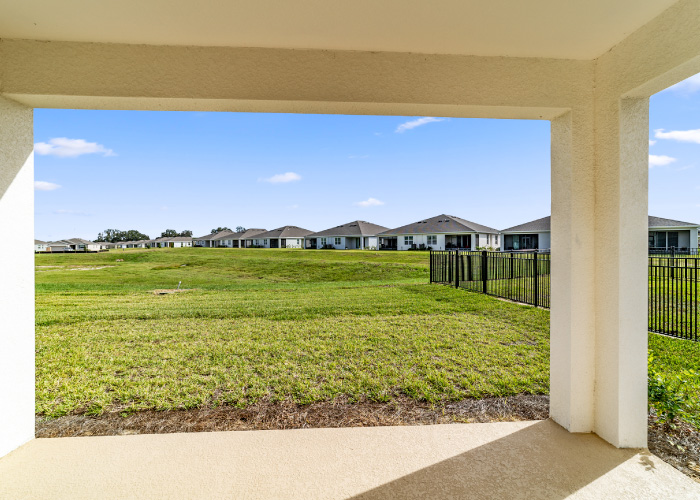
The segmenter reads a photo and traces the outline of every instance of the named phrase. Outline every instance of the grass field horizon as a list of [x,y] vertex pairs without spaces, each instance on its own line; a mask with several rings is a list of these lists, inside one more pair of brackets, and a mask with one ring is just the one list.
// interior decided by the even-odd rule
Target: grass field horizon
[[[344,398],[348,400],[388,401],[397,396],[432,402],[461,400],[468,397],[505,396],[524,393],[545,394],[548,389],[548,312],[428,283],[428,254],[424,252],[329,251],[251,249],[141,249],[92,254],[36,255],[37,415],[51,418],[72,414],[203,408],[227,405],[242,407],[261,401],[291,401],[302,404]],[[187,292],[154,296],[154,289],[175,289],[181,281]]]
[[[225,406],[244,408],[261,402],[306,404],[338,400],[388,402],[400,397],[434,404],[477,398],[549,393],[549,311],[449,287],[429,284],[429,255],[425,252],[403,252],[261,249],[136,249],[93,254],[36,255],[36,414],[43,418],[152,410],[204,409]],[[690,369],[700,373],[700,344],[649,334],[649,350],[654,356],[653,367],[691,395],[693,414],[700,415],[700,383],[696,377],[679,382],[676,375]],[[177,288],[179,282],[186,292],[155,296],[154,290]]]

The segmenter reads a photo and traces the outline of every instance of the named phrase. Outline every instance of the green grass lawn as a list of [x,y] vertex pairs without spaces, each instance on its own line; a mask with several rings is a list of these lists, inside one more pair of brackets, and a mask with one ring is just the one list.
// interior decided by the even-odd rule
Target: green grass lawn
[[[428,285],[428,253],[418,252],[322,251],[251,249],[160,249],[116,251],[98,254],[37,255],[36,262],[37,414],[52,417],[75,413],[206,407],[224,404],[242,406],[261,400],[289,400],[306,403],[340,397],[386,401],[399,394],[435,402],[475,396],[548,392],[548,312],[442,286]],[[188,292],[159,296],[152,290],[176,288],[180,280]]]
[[[446,286],[428,285],[428,254],[424,252],[321,251],[257,249],[153,249],[90,254],[36,255],[36,319],[37,413],[51,418],[74,413],[208,407],[224,404],[242,406],[261,400],[307,403],[340,397],[386,401],[399,394],[434,402],[482,396],[548,392],[549,377],[549,311],[510,303]],[[649,344],[656,369],[670,377],[687,369],[700,370],[700,344],[650,334]],[[700,384],[690,383],[683,389],[693,394],[696,413],[700,416]],[[154,296],[154,289],[175,289],[180,281],[189,292]]]

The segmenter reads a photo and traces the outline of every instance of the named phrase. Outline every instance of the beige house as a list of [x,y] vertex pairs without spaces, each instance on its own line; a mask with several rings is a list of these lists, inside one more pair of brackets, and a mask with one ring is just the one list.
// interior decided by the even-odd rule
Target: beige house
[[[420,496],[557,498],[698,498],[697,485],[648,453],[608,448],[589,432],[619,448],[644,448],[647,443],[647,354],[648,122],[649,96],[700,72],[700,0],[483,1],[267,2],[194,2],[150,0],[89,3],[29,0],[0,4],[0,229],[19,243],[0,247],[0,317],[4,318],[0,346],[0,456],[16,451],[0,461],[4,497],[114,497],[116,487],[127,496],[213,497],[229,491],[230,496],[308,498],[311,484],[317,497],[366,498]],[[551,125],[552,249],[549,394],[551,423],[494,426],[452,426],[448,429],[343,429],[336,432],[286,431],[244,436],[169,436],[165,439],[129,436],[34,441],[34,267],[29,250],[33,236],[33,108],[166,110],[317,113],[549,120]],[[436,184],[427,184],[423,196],[439,194]],[[469,197],[469,176],[465,166],[464,196]]]

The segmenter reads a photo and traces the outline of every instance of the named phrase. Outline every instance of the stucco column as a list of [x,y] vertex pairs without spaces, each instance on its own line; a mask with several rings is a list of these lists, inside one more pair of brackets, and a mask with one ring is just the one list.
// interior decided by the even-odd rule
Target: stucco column
[[646,447],[647,287],[648,99],[621,99],[614,97],[587,100],[591,104],[566,113],[552,121],[552,241],[550,411],[552,418],[572,432],[594,432],[618,447]]
[[645,447],[647,442],[648,270],[647,254],[648,242],[648,115],[649,103],[647,98],[621,99],[616,96],[602,96],[596,99],[596,264],[595,268],[596,284],[596,352],[595,429],[597,434],[613,444],[623,447]]
[[34,230],[33,113],[32,109],[0,97],[0,233],[6,237],[6,243],[0,246],[0,362],[0,457],[6,454],[34,437],[35,390],[34,331],[34,254],[33,250]]
[[558,423],[573,432],[594,432],[595,322],[595,279],[594,266],[595,210],[594,155],[592,115],[592,98],[589,107],[569,112],[551,121],[552,214],[551,219],[551,252],[550,381],[550,415]]

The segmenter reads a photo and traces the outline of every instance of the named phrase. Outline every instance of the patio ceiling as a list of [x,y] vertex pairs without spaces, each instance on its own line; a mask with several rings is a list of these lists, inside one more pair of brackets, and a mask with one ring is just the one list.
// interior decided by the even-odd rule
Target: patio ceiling
[[0,8],[0,38],[164,45],[255,47],[407,52],[466,55],[590,59],[598,57],[673,4],[677,0],[588,0],[584,1],[540,0],[435,0],[430,2],[411,0],[309,0],[293,2],[280,2],[272,0],[239,0],[234,2],[175,0],[122,0],[118,2],[96,2],[92,0],[25,0],[21,2],[3,2]]

